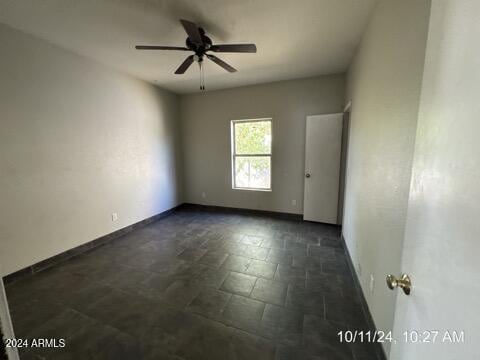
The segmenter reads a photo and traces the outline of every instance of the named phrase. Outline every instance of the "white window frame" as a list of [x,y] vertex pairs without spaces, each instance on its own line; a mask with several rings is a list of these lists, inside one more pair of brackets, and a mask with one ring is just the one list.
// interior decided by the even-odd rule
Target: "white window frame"
[[[273,122],[272,118],[259,118],[257,119],[251,119],[231,120],[231,153],[232,185],[232,189],[235,190],[260,191],[267,192],[272,192],[273,169],[272,171],[273,163]],[[235,137],[235,125],[238,123],[244,123],[263,122],[269,120],[271,128],[271,133],[270,154],[236,154]],[[270,157],[270,188],[265,188],[241,187],[236,186],[235,165],[236,157]]]

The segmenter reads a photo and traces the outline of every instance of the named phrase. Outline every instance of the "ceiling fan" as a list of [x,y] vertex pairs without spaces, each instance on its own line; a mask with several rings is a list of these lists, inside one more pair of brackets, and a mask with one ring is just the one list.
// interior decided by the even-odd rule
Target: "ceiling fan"
[[206,57],[229,72],[236,72],[237,70],[216,56],[206,52],[243,53],[256,53],[257,49],[255,44],[226,44],[214,45],[211,39],[205,35],[204,29],[192,22],[185,20],[180,21],[188,36],[186,40],[186,47],[180,47],[172,46],[138,45],[134,47],[138,50],[168,50],[191,51],[195,53],[187,57],[174,73],[177,74],[183,74],[195,60],[199,64],[200,70],[200,89],[205,91],[203,69],[202,64],[204,57]]

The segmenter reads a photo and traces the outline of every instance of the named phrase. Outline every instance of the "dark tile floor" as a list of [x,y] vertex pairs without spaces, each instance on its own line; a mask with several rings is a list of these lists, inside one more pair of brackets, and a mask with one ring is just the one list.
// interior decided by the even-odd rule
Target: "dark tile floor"
[[341,344],[336,333],[346,329],[365,329],[366,325],[339,237],[339,227],[259,216],[184,209],[150,225],[68,261],[7,286],[7,292],[16,335],[20,338],[65,338],[65,348],[21,350],[21,359],[153,359],[258,360],[277,359],[376,360],[372,347],[365,344]]

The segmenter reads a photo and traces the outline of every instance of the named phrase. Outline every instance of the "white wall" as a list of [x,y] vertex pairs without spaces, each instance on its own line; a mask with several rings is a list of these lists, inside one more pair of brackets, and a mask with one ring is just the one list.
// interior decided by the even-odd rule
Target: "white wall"
[[[385,276],[390,273],[398,275],[400,271],[400,262],[404,232],[419,102],[427,33],[430,1],[426,0],[382,0],[376,6],[348,73],[347,88],[347,101],[352,98],[352,105],[345,201],[345,212],[343,233],[358,273],[371,312],[378,329],[387,330],[392,328],[396,292],[389,291],[385,284]],[[370,274],[375,278],[374,292],[369,291]]]
[[[181,108],[183,149],[184,153],[185,201],[191,203],[266,210],[301,214],[303,210],[304,166],[305,144],[305,129],[306,115],[342,112],[344,102],[344,74],[288,81],[181,96],[180,100]],[[272,129],[273,135],[272,192],[263,192],[239,190],[232,190],[231,167],[230,120],[273,117]],[[292,205],[292,200],[297,200],[297,206]],[[206,198],[201,197],[202,192],[206,193]]]
[[[173,207],[180,202],[178,162],[177,96],[135,79],[121,74],[76,55],[7,27],[0,25],[0,243],[0,259],[5,275]],[[110,216],[117,211],[119,218],[114,224]]]

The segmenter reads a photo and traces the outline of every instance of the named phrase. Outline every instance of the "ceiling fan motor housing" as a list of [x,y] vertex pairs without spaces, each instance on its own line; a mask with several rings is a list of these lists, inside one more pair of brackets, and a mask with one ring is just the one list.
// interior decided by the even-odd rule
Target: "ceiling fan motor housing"
[[212,40],[204,34],[205,34],[204,30],[201,28],[199,28],[203,42],[203,44],[197,44],[190,39],[190,37],[186,37],[186,47],[191,50],[195,52],[197,56],[202,57],[206,52],[206,51],[210,49],[212,45]]

